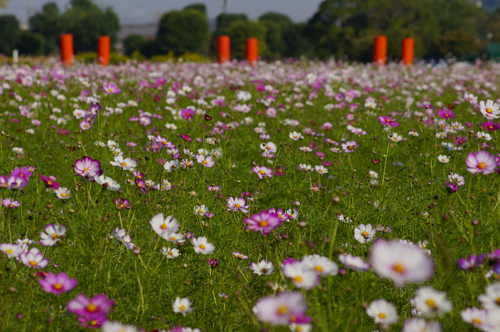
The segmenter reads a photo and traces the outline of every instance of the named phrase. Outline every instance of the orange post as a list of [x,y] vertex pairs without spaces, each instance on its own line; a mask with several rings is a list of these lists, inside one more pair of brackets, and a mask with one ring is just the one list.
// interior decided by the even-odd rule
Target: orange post
[[386,63],[387,51],[387,37],[385,36],[377,36],[375,37],[374,46],[374,55],[373,60],[376,64],[381,65],[385,65]]
[[401,57],[404,64],[405,65],[411,65],[413,64],[414,54],[414,39],[412,38],[404,38],[402,42],[402,53]]
[[218,61],[219,63],[223,63],[231,60],[230,55],[230,37],[228,36],[219,36],[218,39]]
[[71,65],[72,64],[74,59],[73,40],[73,35],[71,34],[62,34],[60,37],[60,41],[61,59],[63,63],[67,65]]
[[110,49],[110,37],[108,36],[100,36],[98,39],[98,63],[102,65],[107,66],[109,63]]
[[258,39],[256,38],[248,38],[246,41],[246,53],[247,61],[253,66],[258,59]]

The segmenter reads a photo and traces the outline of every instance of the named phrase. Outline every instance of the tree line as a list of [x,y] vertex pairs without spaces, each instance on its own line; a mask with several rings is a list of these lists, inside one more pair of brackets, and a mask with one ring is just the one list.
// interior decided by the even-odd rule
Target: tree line
[[[216,20],[216,29],[211,33],[204,4],[191,4],[182,10],[174,10],[163,14],[160,19],[156,36],[152,41],[138,35],[129,35],[124,42],[124,51],[127,56],[139,55],[149,58],[156,55],[171,54],[178,56],[188,53],[196,53],[206,56],[215,56],[217,36],[230,35],[232,57],[242,60],[245,56],[245,39],[252,37],[259,39],[259,55],[267,59],[279,59],[303,56],[313,58],[325,59],[331,56],[344,57],[359,61],[371,61],[374,35],[385,34],[388,38],[388,57],[394,59],[399,58],[401,50],[401,39],[412,36],[415,40],[415,57],[420,58],[441,58],[451,54],[460,58],[480,56],[489,42],[500,42],[500,10],[490,12],[477,6],[472,0],[325,0],[320,5],[317,12],[305,23],[295,23],[285,15],[277,13],[267,13],[252,21],[244,14],[220,14]],[[16,17],[7,15],[0,17],[0,53],[9,54],[16,48],[23,54],[46,55],[58,53],[58,39],[61,32],[74,34],[74,53],[95,52],[98,35],[109,35],[114,46],[120,27],[120,21],[112,7],[101,8],[91,0],[72,0],[64,12],[60,11],[56,3],[46,3],[40,11],[29,18],[29,29],[25,31],[19,29],[19,22]],[[499,4],[500,0],[487,0]]]

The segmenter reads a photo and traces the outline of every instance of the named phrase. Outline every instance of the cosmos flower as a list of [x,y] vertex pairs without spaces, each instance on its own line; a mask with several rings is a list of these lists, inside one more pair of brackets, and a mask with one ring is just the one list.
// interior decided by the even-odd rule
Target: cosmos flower
[[273,178],[273,170],[264,166],[256,166],[252,168],[252,172],[258,175],[259,179],[261,179],[261,180],[265,177]]
[[2,205],[8,208],[13,209],[17,207],[21,206],[21,203],[15,200],[13,200],[9,198],[6,198],[1,201],[1,203]]
[[246,230],[260,231],[263,235],[267,235],[273,230],[282,224],[283,222],[276,213],[268,212],[264,210],[259,214],[255,214],[250,217],[252,218],[247,218],[243,221],[249,225]]
[[20,254],[20,258],[23,264],[31,268],[37,268],[41,269],[45,268],[48,264],[49,263],[49,259],[44,258],[44,256],[40,251],[38,248],[31,248],[28,252],[24,252]]
[[104,83],[103,85],[103,89],[106,93],[111,94],[117,94],[121,92],[121,89],[118,88],[116,84],[112,83],[107,83],[109,84]]
[[383,326],[388,326],[393,324],[398,321],[398,317],[397,312],[393,304],[390,303],[383,299],[378,299],[380,300],[373,301],[366,310],[366,313],[377,323]]
[[399,124],[396,119],[394,119],[391,117],[383,116],[379,116],[378,119],[381,124],[386,125],[391,127],[395,127],[399,126]]
[[288,325],[294,321],[296,317],[302,317],[307,309],[305,303],[304,294],[297,292],[282,292],[275,296],[272,295],[259,299],[252,309],[258,320],[263,323],[268,323],[273,326],[283,325]]
[[56,189],[59,188],[59,183],[57,183],[55,177],[51,176],[44,177],[41,173],[40,176],[41,179],[48,188]]
[[74,163],[73,168],[77,174],[77,175],[81,176],[85,179],[86,178],[93,179],[96,177],[101,175],[102,173],[100,162],[89,157],[86,156],[81,159],[77,159]]
[[112,300],[108,300],[106,295],[104,294],[97,295],[90,299],[82,294],[78,294],[75,298],[67,303],[67,309],[71,312],[80,316],[86,317],[88,319],[94,319],[107,314],[110,313],[112,306],[116,303]]
[[59,226],[58,224],[50,224],[46,226],[44,231],[40,232],[40,237],[43,239],[39,242],[44,246],[52,246],[59,241],[61,237],[65,235],[66,231],[66,227],[63,225]]
[[340,254],[338,258],[340,262],[348,268],[356,271],[360,271],[362,272],[367,271],[370,267],[370,265],[364,261],[361,257],[350,255],[352,254],[346,253],[348,254]]
[[59,199],[68,199],[72,196],[70,196],[70,191],[68,188],[62,187],[58,187],[58,188],[54,190],[54,192]]
[[400,287],[410,282],[419,283],[427,280],[433,275],[434,265],[432,261],[419,247],[413,246],[408,246],[403,244],[398,241],[386,241],[378,239],[372,248],[370,256],[370,261],[373,268],[378,275],[391,279],[396,285]]
[[373,241],[374,238],[376,233],[376,229],[373,228],[371,224],[367,224],[366,227],[364,224],[360,224],[359,226],[354,229],[354,237],[358,242],[363,243],[367,243]]
[[38,280],[43,290],[48,293],[52,293],[56,295],[60,295],[64,292],[68,292],[75,288],[77,284],[77,280],[73,278],[70,279],[66,273],[62,272],[56,275],[50,272],[46,272],[45,277]]
[[441,316],[451,311],[452,309],[452,303],[446,298],[446,293],[434,290],[432,287],[426,286],[419,288],[416,292],[416,296],[409,301],[421,315],[425,317],[432,317]]
[[191,241],[194,249],[196,253],[201,254],[211,254],[215,251],[215,246],[212,244],[208,242],[206,237],[199,237],[195,239],[193,238]]
[[121,157],[120,155],[114,157],[114,161],[110,161],[110,164],[114,166],[121,167],[123,170],[134,171],[136,166],[137,166],[137,162],[134,160],[130,158],[126,158],[124,159],[122,155]]
[[150,221],[151,226],[153,230],[159,235],[163,237],[164,236],[168,236],[169,234],[177,232],[179,229],[179,225],[176,218],[171,215],[164,217],[163,213],[159,213],[154,216]]
[[227,203],[228,211],[233,212],[235,212],[240,211],[244,213],[248,213],[248,211],[249,205],[246,205],[246,202],[244,198],[234,197],[228,197],[227,199]]
[[17,257],[23,253],[23,250],[20,245],[7,243],[3,243],[1,244],[0,245],[0,251],[7,255],[8,258],[13,258]]
[[94,177],[95,182],[105,188],[111,191],[116,191],[120,190],[120,184],[109,177],[102,175]]
[[173,309],[174,313],[180,313],[184,316],[188,313],[192,312],[195,309],[191,307],[192,303],[188,300],[190,299],[177,297],[176,298],[173,303]]
[[215,165],[215,162],[211,156],[197,155],[196,158],[197,162],[201,164],[205,167],[211,168],[212,167]]
[[491,155],[486,151],[483,150],[476,153],[472,152],[468,154],[466,161],[468,171],[473,174],[482,173],[483,175],[487,175],[492,173],[496,170],[497,165],[495,161],[495,157]]

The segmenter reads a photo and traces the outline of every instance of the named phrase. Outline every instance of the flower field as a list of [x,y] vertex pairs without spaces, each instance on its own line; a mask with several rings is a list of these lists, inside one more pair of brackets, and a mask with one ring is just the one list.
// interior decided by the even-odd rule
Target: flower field
[[421,63],[408,67],[393,62],[386,66],[304,61],[214,64],[189,62],[129,63],[107,67],[77,64],[71,67],[48,61],[30,66],[0,66],[0,220],[0,331],[84,331],[91,328],[107,332],[160,331],[408,331],[500,331],[500,156],[498,136],[500,64],[487,62],[470,64],[451,61],[434,64]]

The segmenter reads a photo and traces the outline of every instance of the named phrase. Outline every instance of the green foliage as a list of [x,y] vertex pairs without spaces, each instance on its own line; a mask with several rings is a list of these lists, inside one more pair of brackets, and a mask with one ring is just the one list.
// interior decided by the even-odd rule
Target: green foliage
[[19,23],[18,19],[12,15],[5,15],[0,17],[0,53],[10,56],[13,50],[16,46],[20,38],[20,34]]
[[38,56],[44,54],[45,39],[42,34],[38,33],[34,33],[29,31],[21,31],[19,40],[16,46],[20,54],[31,55]]
[[231,39],[231,57],[239,59],[246,59],[246,40],[249,38],[257,38],[259,43],[259,54],[264,57],[269,57],[269,51],[266,42],[267,30],[265,24],[259,21],[234,21],[227,29],[227,35],[229,35]]
[[147,43],[147,41],[144,37],[140,35],[133,34],[128,36],[127,36],[125,40],[124,41],[124,54],[128,56],[130,56],[136,51],[140,51],[143,46]]
[[117,33],[120,29],[120,25],[118,16],[111,7],[103,9],[95,4],[92,0],[73,0],[70,2],[71,8],[61,15],[61,31],[73,34],[74,42],[74,47],[75,53],[96,51],[98,37],[103,35],[110,36],[111,42],[111,47],[113,48],[117,38]]
[[202,3],[194,3],[196,4],[191,4],[185,7],[184,9],[191,9],[196,10],[205,15],[207,15],[207,12],[206,5]]
[[60,14],[59,9],[56,3],[46,3],[42,8],[41,12],[36,13],[32,16],[29,19],[30,30],[43,36],[45,41],[44,44],[44,54],[47,55],[58,51],[59,36],[61,33],[61,29]]
[[165,54],[171,51],[177,56],[189,52],[204,53],[208,51],[208,47],[210,36],[208,21],[206,16],[198,11],[193,9],[188,9],[181,11],[173,11],[163,14],[160,20],[156,41],[160,54]]
[[247,15],[245,14],[235,14],[221,13],[216,19],[216,24],[217,30],[224,30],[224,29],[229,27],[233,22],[240,21],[247,21],[248,19]]
[[75,60],[76,62],[87,63],[92,63],[97,61],[97,53],[95,52],[86,52],[84,53],[80,53],[75,55]]

